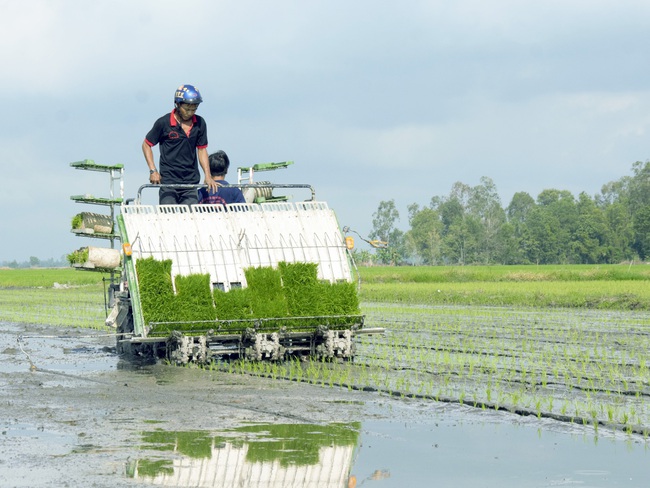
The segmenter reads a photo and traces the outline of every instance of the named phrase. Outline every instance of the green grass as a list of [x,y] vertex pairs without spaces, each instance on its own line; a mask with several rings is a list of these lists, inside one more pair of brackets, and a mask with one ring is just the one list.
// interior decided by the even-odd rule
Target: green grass
[[0,289],[0,321],[70,327],[97,328],[103,328],[106,316],[104,306],[104,290],[102,284],[92,284],[59,289],[50,287],[22,288],[10,288]]
[[[69,268],[32,268],[28,269],[0,269],[0,320],[10,322],[72,327],[103,328],[106,316],[104,305],[104,285],[102,279],[110,275],[91,272],[84,272]],[[63,286],[55,288],[55,282]]]
[[650,269],[645,265],[626,266],[612,265],[606,266],[534,266],[432,267],[377,267],[360,269],[362,285],[359,296],[362,302],[384,302],[435,305],[479,305],[537,307],[555,307],[631,310],[650,310]]
[[85,272],[70,268],[30,268],[28,269],[0,269],[0,288],[48,287],[53,287],[55,283],[74,286],[97,284],[101,283],[104,276],[108,277],[110,275],[91,272]]
[[623,264],[619,265],[594,265],[498,266],[426,266],[396,267],[386,266],[364,267],[359,268],[362,283],[456,283],[479,282],[516,282],[573,281],[622,281],[637,280],[641,281],[650,280],[650,266],[641,264],[634,265]]
[[434,305],[478,305],[532,307],[554,307],[630,310],[650,310],[650,282],[626,281],[556,282],[536,282],[506,283],[494,282],[446,283],[419,283],[363,284],[359,295],[362,302],[381,302]]

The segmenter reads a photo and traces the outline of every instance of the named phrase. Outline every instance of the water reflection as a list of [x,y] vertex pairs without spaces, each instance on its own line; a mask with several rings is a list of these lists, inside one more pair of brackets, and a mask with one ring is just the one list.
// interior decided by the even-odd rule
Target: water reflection
[[[354,452],[358,444],[361,423],[319,425],[307,424],[294,424],[246,425],[214,435],[200,431],[173,431],[155,430],[142,433],[142,451],[152,451],[152,456],[143,456],[128,463],[127,476],[160,486],[197,487],[230,487],[234,486],[265,487],[317,486],[322,488],[347,487]],[[169,451],[173,456],[155,456],[156,452]]]

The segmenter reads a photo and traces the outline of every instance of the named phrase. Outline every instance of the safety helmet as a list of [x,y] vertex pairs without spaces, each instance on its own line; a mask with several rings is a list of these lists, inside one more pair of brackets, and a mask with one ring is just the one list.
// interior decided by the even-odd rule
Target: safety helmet
[[174,101],[176,103],[194,104],[197,105],[202,103],[202,98],[198,89],[193,86],[194,85],[186,84],[179,86],[175,92]]

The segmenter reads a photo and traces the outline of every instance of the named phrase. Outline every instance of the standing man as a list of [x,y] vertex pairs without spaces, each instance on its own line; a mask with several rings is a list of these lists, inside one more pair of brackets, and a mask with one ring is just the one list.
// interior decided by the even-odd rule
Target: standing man
[[[211,175],[207,150],[207,126],[204,119],[195,113],[202,100],[200,93],[194,86],[185,84],[179,87],[175,92],[174,101],[175,108],[171,112],[158,119],[146,136],[142,146],[144,157],[149,168],[151,184],[200,184],[199,162],[205,175],[205,183],[211,191],[217,191],[217,185]],[[159,201],[160,205],[175,204],[184,204],[189,205],[198,203],[197,189],[182,189],[162,186],[159,192]],[[156,168],[152,147],[160,143],[160,171]]]

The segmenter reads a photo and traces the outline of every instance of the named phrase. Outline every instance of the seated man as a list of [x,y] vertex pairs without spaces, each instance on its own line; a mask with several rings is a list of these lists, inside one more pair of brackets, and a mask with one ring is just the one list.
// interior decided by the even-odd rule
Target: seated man
[[199,204],[221,204],[223,205],[231,203],[247,203],[240,188],[232,187],[223,187],[229,184],[225,179],[230,163],[227,155],[224,151],[220,150],[208,156],[210,172],[214,181],[216,182],[218,187],[216,191],[210,191],[206,188],[200,188],[198,196]]

